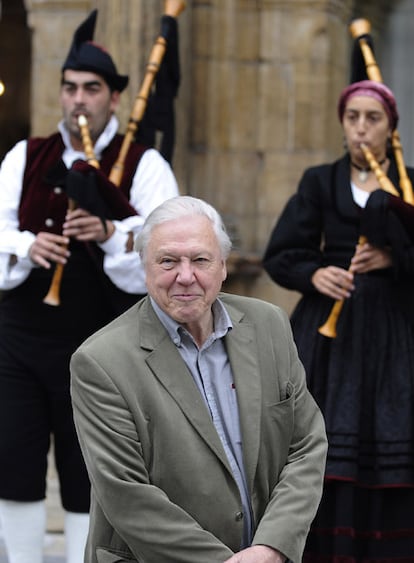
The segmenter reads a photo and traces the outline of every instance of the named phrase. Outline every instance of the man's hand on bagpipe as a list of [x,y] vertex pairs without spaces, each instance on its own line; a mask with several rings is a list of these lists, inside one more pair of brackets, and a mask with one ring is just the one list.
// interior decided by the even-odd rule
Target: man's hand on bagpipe
[[68,211],[63,227],[63,235],[66,237],[71,237],[79,241],[84,242],[88,241],[103,242],[107,240],[113,234],[115,227],[111,221],[92,214],[86,210],[79,207],[72,211]]

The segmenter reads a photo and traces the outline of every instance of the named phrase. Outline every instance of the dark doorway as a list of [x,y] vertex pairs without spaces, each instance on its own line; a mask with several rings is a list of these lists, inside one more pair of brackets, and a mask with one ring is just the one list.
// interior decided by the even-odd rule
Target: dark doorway
[[5,91],[0,97],[0,160],[4,157],[5,153],[19,140],[28,136],[30,128],[30,102],[31,34],[28,28],[26,11],[24,5],[24,0],[0,0],[1,9],[0,16],[0,80],[4,83]]

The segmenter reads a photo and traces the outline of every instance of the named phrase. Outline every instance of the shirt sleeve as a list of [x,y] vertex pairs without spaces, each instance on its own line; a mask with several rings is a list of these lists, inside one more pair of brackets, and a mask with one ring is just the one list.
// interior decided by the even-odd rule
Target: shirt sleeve
[[108,240],[98,246],[105,252],[104,261],[104,271],[115,285],[125,292],[141,294],[146,293],[145,277],[144,270],[139,255],[134,251],[126,253],[126,245],[130,232],[136,237],[149,213],[165,200],[179,195],[179,190],[175,177],[169,164],[156,149],[148,149],[141,157],[134,176],[130,193],[130,202],[139,215],[129,217],[122,221],[114,221],[115,232]]
[[23,283],[35,266],[29,257],[29,250],[35,239],[35,235],[29,231],[19,231],[18,211],[21,195],[24,171],[26,162],[26,155],[27,141],[20,141],[8,152],[3,161],[0,170],[0,288],[4,290],[11,289]]

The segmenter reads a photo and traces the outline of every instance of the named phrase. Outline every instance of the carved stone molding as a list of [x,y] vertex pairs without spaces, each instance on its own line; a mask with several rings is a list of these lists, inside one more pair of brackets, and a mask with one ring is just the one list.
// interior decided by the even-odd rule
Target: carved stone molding
[[90,7],[92,3],[91,0],[23,0],[27,11],[30,12],[38,9],[67,10],[65,9],[76,10],[84,9]]

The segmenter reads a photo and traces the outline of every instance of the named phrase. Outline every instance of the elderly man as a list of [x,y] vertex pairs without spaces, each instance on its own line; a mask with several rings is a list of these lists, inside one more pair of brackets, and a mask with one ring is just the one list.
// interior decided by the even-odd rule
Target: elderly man
[[71,358],[72,398],[78,435],[92,483],[92,513],[85,562],[133,561],[149,563],[281,563],[288,559],[299,563],[307,533],[320,499],[326,451],[326,438],[322,416],[306,387],[304,371],[294,345],[287,316],[279,308],[256,299],[219,293],[226,276],[226,261],[231,245],[218,212],[204,201],[183,195],[166,201],[149,215],[135,243],[145,267],[148,296],[86,341]]

